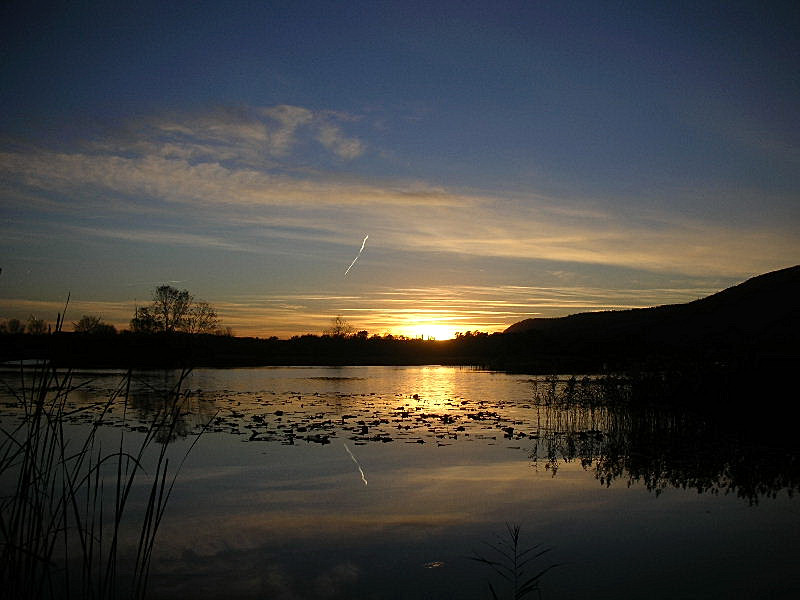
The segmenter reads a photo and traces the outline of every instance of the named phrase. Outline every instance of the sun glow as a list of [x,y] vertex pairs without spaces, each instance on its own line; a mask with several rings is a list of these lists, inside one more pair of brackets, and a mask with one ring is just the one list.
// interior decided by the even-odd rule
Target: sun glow
[[445,340],[454,338],[456,332],[465,329],[462,327],[457,327],[452,325],[429,322],[416,323],[401,327],[396,330],[398,334],[411,338],[417,338],[441,340]]

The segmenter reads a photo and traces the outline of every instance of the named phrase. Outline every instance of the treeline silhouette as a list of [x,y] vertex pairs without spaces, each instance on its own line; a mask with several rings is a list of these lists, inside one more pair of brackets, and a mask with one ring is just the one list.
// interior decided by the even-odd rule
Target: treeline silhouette
[[[227,367],[269,365],[409,365],[426,364],[467,365],[499,370],[544,374],[632,372],[678,374],[695,378],[699,392],[714,393],[722,386],[735,388],[742,374],[766,376],[771,372],[792,368],[800,354],[800,265],[754,278],[716,294],[691,303],[634,310],[578,314],[556,319],[530,319],[513,325],[503,333],[466,332],[455,339],[439,341],[375,335],[353,330],[341,323],[324,335],[299,335],[290,339],[242,337],[190,332],[198,328],[164,327],[102,335],[88,331],[36,336],[10,332],[0,336],[0,362],[49,357],[66,367],[171,368],[189,366]],[[662,393],[669,394],[669,376],[662,381]]]
[[455,364],[488,366],[492,356],[501,349],[502,334],[468,333],[454,340],[437,341],[388,336],[348,335],[301,335],[290,339],[245,337],[209,334],[190,334],[179,332],[147,334],[123,331],[115,335],[92,335],[70,332],[41,336],[18,334],[2,336],[1,361],[48,358],[65,367],[154,368],[258,366],[263,365],[388,365]]

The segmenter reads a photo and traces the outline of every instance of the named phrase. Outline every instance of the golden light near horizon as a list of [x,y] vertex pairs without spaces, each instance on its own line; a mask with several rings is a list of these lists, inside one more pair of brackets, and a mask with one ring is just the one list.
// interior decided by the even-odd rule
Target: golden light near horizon
[[416,338],[440,340],[454,339],[456,332],[465,330],[464,327],[452,324],[448,324],[438,323],[434,321],[424,321],[400,326],[394,329],[396,334],[405,336],[411,338]]
[[[352,305],[337,311],[356,331],[366,331],[371,335],[391,335],[409,338],[441,341],[455,338],[457,332],[478,331],[490,333],[504,330],[509,324],[529,315],[529,310],[519,317],[504,310],[496,310],[492,307],[476,309],[472,299],[441,297],[442,289],[435,290],[419,289],[409,296],[407,289],[389,293],[383,291],[370,298],[357,296],[352,299]],[[327,325],[330,319],[323,313],[319,313]]]

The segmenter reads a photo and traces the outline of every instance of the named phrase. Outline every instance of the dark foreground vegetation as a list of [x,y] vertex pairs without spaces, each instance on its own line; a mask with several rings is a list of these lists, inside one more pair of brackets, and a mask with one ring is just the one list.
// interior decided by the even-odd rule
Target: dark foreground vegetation
[[[115,412],[126,422],[130,384],[130,371],[105,401],[74,408],[69,397],[81,385],[73,383],[70,370],[59,370],[47,361],[19,369],[19,386],[12,386],[5,378],[0,381],[13,398],[5,404],[14,410],[0,418],[0,587],[3,597],[19,599],[61,598],[145,598],[156,536],[180,467],[170,464],[167,449],[186,406],[181,385],[188,371],[184,371],[173,389],[165,393],[145,425],[137,425],[135,435],[121,429],[116,439],[100,433],[105,419]],[[79,434],[74,427],[77,423],[86,425]]]

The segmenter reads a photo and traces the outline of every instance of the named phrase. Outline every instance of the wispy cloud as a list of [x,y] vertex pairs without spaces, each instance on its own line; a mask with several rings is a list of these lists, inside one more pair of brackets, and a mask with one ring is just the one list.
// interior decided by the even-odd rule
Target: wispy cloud
[[[25,197],[38,193],[48,196],[50,209],[60,204],[64,211],[104,207],[103,216],[156,210],[182,220],[181,214],[191,207],[191,217],[233,228],[256,222],[279,229],[305,224],[306,233],[288,232],[289,237],[295,235],[337,243],[351,243],[350,233],[342,225],[352,222],[369,231],[382,246],[402,251],[446,252],[503,258],[539,259],[600,265],[604,264],[695,274],[714,272],[727,275],[750,274],[784,265],[786,256],[798,255],[800,244],[795,235],[747,224],[734,227],[648,214],[614,214],[608,211],[565,209],[562,202],[535,196],[526,203],[486,195],[470,194],[415,182],[386,182],[382,184],[343,180],[335,176],[306,178],[245,167],[224,166],[221,162],[197,162],[154,155],[126,156],[121,153],[0,153],[0,172],[8,184],[22,189]],[[175,244],[198,238],[196,233],[189,231],[175,237]],[[238,249],[235,244],[216,244],[220,248]]]
[[258,252],[254,247],[208,235],[197,234],[178,231],[137,229],[133,230],[68,226],[63,226],[64,230],[75,234],[92,236],[150,244],[157,244],[167,246],[188,246],[206,248],[218,248],[224,250],[243,252]]
[[338,159],[353,160],[363,154],[365,146],[363,141],[344,132],[340,124],[353,120],[349,115],[327,111],[315,111],[299,106],[280,105],[269,107],[221,107],[211,111],[183,114],[169,114],[132,121],[125,129],[124,133],[111,139],[96,140],[89,146],[96,150],[116,152],[122,149],[142,154],[197,161],[222,161],[258,167],[277,167],[280,163],[276,161],[290,157],[297,148],[310,143],[316,143]]
[[364,145],[359,139],[345,137],[336,125],[325,124],[320,127],[318,133],[317,138],[322,145],[340,158],[352,160],[360,156],[364,151]]
[[465,205],[466,198],[437,187],[416,183],[378,185],[356,182],[345,182],[332,177],[326,179],[293,177],[249,168],[226,167],[219,162],[193,163],[187,160],[151,155],[131,157],[114,154],[58,153],[52,152],[27,153],[0,153],[0,171],[12,181],[27,188],[64,194],[63,203],[82,202],[80,194],[89,190],[128,198],[129,203],[143,199],[208,208],[288,206],[301,209],[343,206],[433,206],[448,205],[454,208]]

